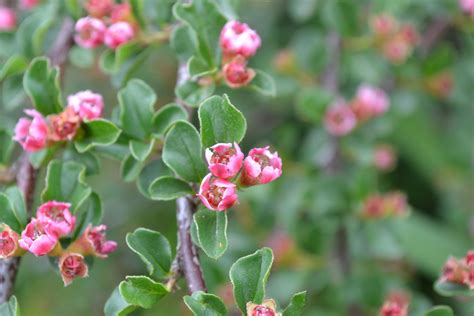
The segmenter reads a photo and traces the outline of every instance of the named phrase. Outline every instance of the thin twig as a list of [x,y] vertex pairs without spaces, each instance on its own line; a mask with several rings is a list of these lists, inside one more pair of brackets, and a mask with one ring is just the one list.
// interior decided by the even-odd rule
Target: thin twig
[[449,29],[450,25],[450,21],[445,18],[439,17],[432,22],[428,27],[426,31],[423,35],[420,42],[420,50],[422,55],[425,56],[430,52],[435,45],[443,36],[445,32]]

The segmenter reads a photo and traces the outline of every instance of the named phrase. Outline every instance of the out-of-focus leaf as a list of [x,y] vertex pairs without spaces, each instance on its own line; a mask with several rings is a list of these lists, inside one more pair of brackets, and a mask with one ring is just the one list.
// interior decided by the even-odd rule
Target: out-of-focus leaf
[[150,186],[157,178],[165,176],[172,176],[173,172],[165,165],[161,159],[152,161],[145,166],[142,171],[137,181],[137,185],[140,192],[146,197],[151,199],[149,190]]
[[154,147],[155,142],[153,140],[148,143],[139,141],[131,140],[129,144],[130,150],[131,153],[134,158],[139,161],[145,161],[151,153]]
[[450,297],[453,296],[459,296],[474,297],[474,290],[470,290],[468,286],[467,285],[450,282],[438,281],[435,284],[434,289],[441,295]]
[[12,55],[3,65],[0,69],[0,81],[4,80],[6,77],[18,74],[20,74],[27,68],[28,64],[26,58],[20,55]]
[[135,180],[139,175],[143,167],[144,163],[135,159],[132,155],[129,155],[123,159],[121,165],[121,175],[122,179],[126,182],[130,182]]
[[19,305],[15,296],[13,296],[7,301],[0,305],[0,315],[5,316],[20,316],[20,310]]
[[175,94],[188,105],[193,107],[197,107],[204,99],[210,96],[214,92],[215,86],[214,84],[207,85],[203,86],[199,85],[197,82],[191,81],[187,81],[175,87]]
[[256,74],[252,81],[250,83],[250,87],[254,89],[258,92],[264,95],[273,96],[275,96],[276,92],[276,88],[275,83],[272,76],[260,70],[256,70]]
[[225,305],[219,297],[215,295],[199,291],[192,294],[192,296],[185,296],[184,300],[189,309],[192,311],[195,316],[224,316],[228,315]]
[[454,313],[452,309],[448,306],[447,306],[439,305],[441,306],[436,306],[429,310],[425,315],[426,316],[454,316]]
[[9,162],[12,152],[14,146],[14,142],[13,142],[11,133],[6,129],[0,129],[0,165],[5,165]]
[[9,226],[10,228],[20,234],[23,228],[21,224],[19,219],[15,213],[15,210],[12,203],[7,195],[3,193],[0,193],[0,223],[3,223]]
[[69,52],[69,59],[73,65],[79,68],[89,68],[93,65],[94,61],[94,51],[90,49],[82,48],[78,46],[73,46]]
[[118,286],[117,286],[107,301],[104,307],[104,312],[105,316],[124,316],[129,314],[134,311],[137,307],[130,304],[123,298],[121,294]]

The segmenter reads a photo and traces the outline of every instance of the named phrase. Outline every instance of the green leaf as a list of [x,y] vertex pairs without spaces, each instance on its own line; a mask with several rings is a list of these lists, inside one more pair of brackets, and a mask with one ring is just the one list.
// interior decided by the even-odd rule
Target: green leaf
[[17,186],[13,186],[5,189],[5,195],[9,198],[14,214],[18,221],[21,227],[25,227],[28,221],[28,217],[23,193]]
[[7,77],[13,75],[20,74],[27,68],[28,64],[26,58],[20,55],[12,55],[3,65],[0,69],[0,81],[1,81]]
[[117,286],[107,301],[104,307],[104,312],[105,316],[124,316],[129,314],[134,311],[137,307],[130,304],[123,298],[121,294],[118,286]]
[[130,2],[132,9],[133,14],[143,29],[150,28],[150,26],[155,26],[164,23],[169,20],[171,10],[170,9],[170,1],[166,0],[131,0]]
[[296,112],[300,119],[314,123],[320,123],[326,111],[327,107],[333,99],[333,95],[326,90],[315,87],[305,89],[299,92],[297,96],[296,103]]
[[302,292],[300,292],[294,295],[291,300],[290,304],[287,307],[283,312],[283,316],[300,316],[304,307],[306,303],[306,291]]
[[158,178],[164,176],[172,176],[173,172],[165,165],[161,159],[159,159],[151,162],[146,165],[143,169],[137,181],[137,186],[140,192],[146,197],[151,199],[149,189],[151,184]]
[[199,117],[201,129],[201,136],[203,147],[209,147],[217,143],[230,143],[235,142],[239,143],[245,135],[247,124],[245,118],[241,112],[232,105],[227,95],[223,97],[217,96],[213,96],[205,100],[199,107]]
[[246,307],[247,302],[252,302],[256,304],[261,304],[265,296],[265,287],[273,261],[273,254],[271,248],[263,248],[252,254],[238,259],[232,266],[229,273],[231,281],[233,285],[234,298],[239,308],[243,313],[243,314],[247,316]]
[[213,294],[207,293],[201,292],[203,291],[193,292],[192,296],[185,296],[184,299],[185,303],[195,316],[227,316],[227,310],[225,305],[219,297]]
[[168,133],[164,144],[162,158],[166,165],[178,174],[182,178],[190,182],[198,182],[205,176],[207,169],[202,158],[202,148],[198,132],[190,123],[183,121],[178,121],[170,130]]
[[8,111],[12,110],[24,105],[25,102],[27,102],[27,96],[24,90],[23,85],[23,77],[20,73],[19,75],[15,75],[8,77],[3,81],[2,88],[2,100],[4,109]]
[[213,84],[202,86],[196,82],[192,81],[187,81],[175,87],[175,93],[180,100],[184,101],[188,105],[192,107],[197,107],[205,98],[209,97],[213,93],[215,89],[215,85]]
[[151,276],[158,278],[163,278],[168,274],[171,266],[171,248],[169,242],[161,233],[151,230],[143,228],[138,228],[132,233],[128,233],[126,237],[126,241],[129,248],[137,254],[146,265]]
[[275,82],[272,76],[260,70],[256,70],[256,74],[255,76],[250,83],[250,87],[254,89],[258,92],[264,95],[273,96],[277,95],[276,94],[276,89]]
[[362,25],[358,22],[359,18],[358,16],[359,8],[355,2],[347,1],[325,1],[324,5],[320,11],[321,13],[321,18],[327,29],[333,29],[344,36],[356,34],[359,29],[359,25]]
[[147,47],[140,49],[138,53],[126,59],[120,67],[120,68],[114,71],[113,76],[111,76],[112,85],[117,88],[122,87],[132,78],[134,74],[139,68],[146,60],[155,47],[152,46],[147,46]]
[[163,106],[158,112],[156,112],[153,118],[153,133],[159,136],[165,135],[166,133],[172,125],[174,123],[179,120],[185,120],[188,118],[188,114],[184,108],[174,103]]
[[83,132],[80,138],[75,141],[75,146],[79,153],[83,153],[87,151],[96,146],[105,146],[112,145],[118,138],[121,132],[119,128],[109,121],[104,119],[95,119],[90,121],[86,121],[81,124],[81,128]]
[[118,95],[121,110],[120,115],[120,119],[121,125],[125,133],[138,139],[143,140],[150,136],[152,128],[153,108],[156,101],[156,95],[152,88],[142,81],[137,79],[134,79],[129,82],[125,88],[121,89]]
[[75,66],[79,68],[90,68],[94,63],[94,50],[90,49],[83,48],[78,46],[73,46],[69,52],[69,61]]
[[188,72],[192,80],[196,80],[200,77],[211,75],[217,72],[218,68],[216,67],[209,69],[209,67],[204,60],[201,59],[195,56],[192,56],[188,61],[187,66]]
[[95,226],[100,224],[102,220],[103,214],[102,202],[99,195],[93,191],[86,201],[76,213],[77,220],[76,221],[76,226],[71,240],[75,240],[85,229],[90,223]]
[[65,161],[53,160],[48,165],[46,177],[46,185],[41,196],[43,202],[54,200],[59,201],[72,203],[71,211],[74,213],[89,196],[92,191],[85,181],[85,168],[83,165],[70,161]]
[[7,165],[10,159],[14,145],[11,132],[6,129],[0,129],[0,165]]
[[209,257],[216,259],[222,256],[225,252],[228,246],[227,235],[227,212],[212,211],[204,208],[201,208],[198,212],[194,214],[194,220],[197,230],[197,237],[198,237],[200,246]]
[[80,0],[65,0],[65,5],[67,10],[72,17],[77,20],[78,19],[83,15],[83,12]]
[[134,41],[130,41],[120,46],[115,50],[114,67],[114,71],[118,71],[122,65],[124,65],[126,61],[130,59],[131,57],[136,55],[143,50],[143,47],[138,43]]
[[467,285],[450,282],[446,282],[438,281],[435,284],[434,288],[436,292],[444,296],[449,296],[447,297],[456,296],[461,296],[474,297],[474,290],[470,290],[468,286]]
[[19,305],[15,296],[11,296],[11,298],[6,302],[0,305],[0,315],[5,316],[20,316],[20,310]]
[[144,164],[144,162],[139,161],[135,159],[132,155],[129,155],[123,159],[121,165],[121,175],[122,179],[126,182],[130,182],[133,181],[139,176]]
[[36,109],[44,115],[47,115],[57,113],[61,111],[63,107],[62,103],[59,79],[59,68],[55,67],[51,67],[48,59],[43,57],[38,57],[32,61],[24,76],[23,81],[24,88]]
[[425,316],[454,316],[454,313],[450,306],[439,305],[441,306],[436,306],[431,309],[427,312],[426,311]]
[[53,145],[50,147],[48,147],[39,151],[34,152],[29,154],[29,158],[30,162],[34,167],[35,169],[39,169],[43,164],[47,162],[54,157],[54,153],[55,154],[58,147],[57,145]]
[[154,281],[148,277],[144,276],[127,276],[125,281],[122,281],[119,286],[120,293],[127,303],[144,308],[149,309],[168,293],[167,289],[160,283]]
[[99,66],[102,71],[107,74],[113,74],[115,70],[115,55],[114,51],[110,49],[105,49],[107,50],[104,50],[99,59]]
[[193,190],[188,183],[182,180],[176,178],[172,176],[166,176],[158,178],[152,182],[149,188],[149,192],[151,199],[156,200],[172,200],[185,195],[193,193]]
[[196,53],[198,45],[198,41],[195,33],[188,25],[182,24],[173,29],[171,36],[171,45],[177,54],[179,59],[183,62],[189,59],[192,55]]
[[0,223],[3,223],[9,226],[10,228],[20,234],[23,228],[20,223],[20,222],[15,213],[13,205],[8,197],[8,196],[3,193],[0,193]]
[[99,173],[101,165],[99,158],[93,153],[91,151],[83,153],[79,153],[76,149],[74,145],[70,144],[73,146],[69,146],[63,153],[62,159],[66,161],[74,161],[84,165],[86,168],[86,176],[97,174]]
[[149,143],[133,140],[132,139],[129,143],[130,152],[135,159],[139,161],[145,161],[151,153],[154,147],[155,142],[152,139]]

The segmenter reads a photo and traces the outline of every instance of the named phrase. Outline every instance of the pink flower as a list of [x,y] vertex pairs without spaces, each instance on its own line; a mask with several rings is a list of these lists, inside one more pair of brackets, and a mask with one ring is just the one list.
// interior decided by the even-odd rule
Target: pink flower
[[388,145],[380,145],[375,148],[373,159],[373,162],[376,168],[382,171],[389,171],[393,169],[396,163],[396,158],[397,160],[396,154],[392,146]]
[[117,243],[113,241],[106,240],[106,225],[101,225],[94,227],[91,225],[89,225],[84,232],[67,250],[70,251],[80,253],[86,256],[88,255],[92,255],[103,258],[107,257],[108,254],[114,252],[117,247]]
[[133,28],[130,23],[126,22],[116,22],[109,27],[106,31],[104,41],[107,46],[113,49],[115,49],[121,45],[126,43],[133,39],[135,32]]
[[329,133],[335,136],[343,136],[348,134],[355,128],[357,123],[357,119],[354,113],[348,105],[343,101],[337,101],[329,107],[326,112],[324,120],[325,127],[328,132]]
[[412,51],[412,47],[405,39],[400,36],[396,36],[391,39],[384,44],[382,49],[384,54],[387,59],[396,64],[400,64],[404,62],[411,53]]
[[468,276],[467,272],[462,262],[453,257],[449,257],[445,264],[444,265],[442,272],[441,281],[446,282],[460,283],[460,284],[464,283],[466,279]]
[[35,110],[31,109],[28,109],[24,112],[29,115],[33,118],[32,120],[25,118],[21,118],[18,122],[15,127],[15,134],[13,138],[15,141],[19,142],[25,151],[31,152],[38,151],[44,149],[47,145],[48,130],[48,126],[45,120],[41,114]]
[[224,179],[228,179],[233,177],[238,174],[242,166],[244,156],[238,144],[236,143],[233,144],[229,143],[220,143],[208,148],[207,147],[205,154],[207,162],[209,165],[209,169],[212,174],[217,177]]
[[75,28],[76,34],[74,37],[76,43],[80,46],[84,48],[94,48],[99,46],[103,43],[106,30],[106,26],[102,20],[91,17],[85,17],[80,19],[76,23]]
[[244,165],[240,181],[242,185],[247,186],[269,183],[282,175],[282,162],[277,152],[272,153],[268,150],[269,146],[261,148],[254,148],[250,150],[249,154],[244,161]]
[[127,22],[131,25],[134,30],[138,30],[139,26],[133,14],[132,9],[129,3],[125,2],[118,4],[114,4],[114,5],[112,9],[110,17],[111,21],[112,24],[118,22]]
[[52,140],[57,142],[60,141],[66,141],[74,139],[78,130],[80,126],[81,121],[79,116],[75,112],[73,108],[67,107],[63,112],[54,115],[50,115],[48,118],[50,124],[51,130],[49,137]]
[[202,202],[208,209],[212,210],[223,211],[233,206],[237,202],[236,185],[226,180],[214,177],[210,174],[206,175],[202,181],[198,195]]
[[260,46],[261,44],[261,40],[258,34],[245,23],[241,23],[237,21],[230,21],[225,24],[222,30],[220,36],[220,45],[225,55],[230,56],[241,55],[247,58],[252,57]]
[[21,252],[24,250],[19,248],[18,243],[20,237],[19,234],[12,230],[8,225],[4,225],[4,230],[0,234],[0,259],[9,258],[19,254]]
[[474,18],[474,0],[459,0],[459,4],[462,10]]
[[9,8],[5,7],[0,7],[0,31],[8,31],[12,30],[16,27],[16,23],[17,21],[15,11]]
[[275,312],[276,308],[276,302],[272,299],[267,299],[269,300],[265,300],[260,304],[255,304],[251,302],[248,302],[246,306],[248,316],[280,316],[283,314]]
[[232,88],[239,88],[248,85],[252,81],[255,76],[255,72],[253,69],[247,68],[247,62],[245,58],[239,55],[234,58],[228,63],[223,66],[223,73],[224,79],[227,85]]
[[19,242],[20,247],[32,253],[37,256],[42,256],[47,254],[53,250],[58,242],[58,238],[56,234],[48,229],[47,225],[41,221],[35,218],[34,217],[26,227],[22,233]]
[[469,266],[470,265],[474,265],[474,250],[469,250],[467,253],[466,257],[465,255],[464,261],[465,265]]
[[355,114],[359,120],[365,120],[382,114],[388,110],[389,106],[389,100],[387,96],[384,91],[376,87],[367,84],[363,84],[358,88],[355,99],[351,105],[352,110]]
[[379,15],[375,16],[371,19],[371,27],[374,33],[379,36],[381,37],[385,37],[390,35],[394,33],[398,28],[398,24],[396,20],[392,16],[384,14]]
[[89,15],[96,18],[101,18],[109,14],[111,10],[114,3],[114,0],[88,0],[86,4],[84,6]]
[[55,201],[50,201],[41,205],[38,209],[36,215],[39,221],[43,222],[47,227],[49,231],[53,232],[59,237],[70,234],[73,230],[75,225],[76,217],[72,215],[69,209],[71,205],[70,203],[59,202]]
[[73,253],[65,253],[60,257],[58,266],[60,273],[65,286],[68,286],[74,279],[79,277],[83,278],[88,277],[88,267],[85,262],[84,258],[81,254]]
[[379,316],[407,316],[408,314],[409,298],[405,293],[401,292],[391,292],[386,299],[380,311],[379,312]]
[[68,96],[68,106],[72,107],[77,115],[82,119],[92,120],[101,117],[103,111],[104,105],[103,99],[101,95],[93,92],[89,90],[85,90],[72,95]]
[[40,0],[21,0],[20,3],[20,7],[23,9],[29,10],[34,8],[35,7],[39,4]]

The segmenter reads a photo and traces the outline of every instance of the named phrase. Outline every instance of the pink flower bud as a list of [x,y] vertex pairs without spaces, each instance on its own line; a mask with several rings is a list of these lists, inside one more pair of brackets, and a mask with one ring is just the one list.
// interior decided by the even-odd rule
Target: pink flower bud
[[0,31],[8,31],[13,30],[16,26],[16,21],[17,23],[15,11],[9,8],[5,7],[0,7]]
[[111,10],[114,3],[114,0],[88,0],[85,4],[84,6],[89,15],[96,18],[101,18],[109,14]]
[[71,140],[75,137],[78,130],[81,122],[80,117],[76,113],[73,108],[67,107],[64,111],[59,114],[51,115],[48,118],[50,123],[51,129],[50,139],[54,141],[66,141]]
[[384,200],[382,196],[377,194],[374,194],[365,199],[364,203],[363,204],[362,215],[367,218],[375,219],[380,218],[385,216],[384,210],[383,205],[384,207]]
[[366,120],[373,117],[378,116],[382,114],[388,110],[389,106],[389,100],[387,96],[384,91],[378,88],[366,84],[362,84],[358,89],[354,100],[351,105],[351,108],[359,120]]
[[465,283],[466,278],[468,278],[468,274],[462,262],[453,257],[448,258],[448,259],[444,265],[442,272],[441,281],[446,282],[461,283],[459,284]]
[[388,36],[394,33],[398,28],[398,24],[396,20],[392,16],[384,14],[379,15],[375,16],[371,19],[371,27],[373,31],[377,36],[384,37]]
[[238,144],[236,143],[233,144],[229,143],[220,143],[208,148],[207,147],[205,154],[207,162],[209,165],[209,169],[212,174],[218,178],[227,179],[231,178],[238,174],[242,166],[244,156]]
[[397,160],[396,154],[392,146],[388,145],[380,145],[375,148],[373,159],[373,162],[376,168],[381,171],[389,171],[393,169],[396,163],[396,158]]
[[459,4],[462,10],[469,15],[474,18],[474,0],[459,0]]
[[74,279],[79,277],[83,278],[88,277],[88,267],[85,262],[84,258],[81,254],[73,253],[65,253],[60,257],[58,266],[65,287],[71,284]]
[[103,258],[107,257],[109,253],[111,253],[115,251],[117,247],[117,243],[113,241],[106,240],[106,225],[101,225],[94,227],[91,225],[89,225],[84,232],[68,249],[68,251],[80,253],[86,256],[88,255],[92,255]]
[[405,293],[401,292],[393,292],[388,295],[379,313],[379,316],[407,316],[408,314],[409,298]]
[[324,120],[325,127],[328,132],[329,133],[335,136],[343,136],[348,134],[355,128],[357,123],[357,119],[355,115],[349,106],[343,101],[337,101],[328,108],[325,115]]
[[126,43],[133,39],[135,32],[133,28],[130,23],[126,22],[116,22],[109,27],[106,31],[104,41],[107,46],[113,49],[115,49],[121,45]]
[[126,2],[118,4],[115,4],[113,7],[111,13],[111,23],[122,22],[127,22],[132,26],[135,31],[138,30],[139,26],[133,14],[130,4]]
[[262,304],[256,304],[249,302],[246,307],[247,311],[248,316],[281,316],[281,313],[277,313],[276,310],[276,304],[274,300],[270,299],[262,302]]
[[400,64],[404,62],[411,53],[412,49],[412,46],[402,38],[400,36],[396,36],[388,41],[383,45],[383,53],[386,58],[395,64]]
[[8,258],[25,253],[23,249],[19,248],[18,242],[20,237],[19,234],[12,230],[8,225],[4,225],[4,230],[0,234],[0,259]]
[[220,45],[223,51],[224,55],[230,56],[241,55],[247,58],[252,57],[260,46],[261,44],[261,40],[258,34],[245,23],[241,23],[237,21],[230,21],[225,24],[220,34]]
[[280,177],[282,173],[282,162],[277,152],[271,153],[268,146],[261,148],[252,148],[244,161],[244,165],[240,181],[242,185],[247,186],[269,183]]
[[199,192],[197,195],[201,200],[205,207],[211,210],[223,211],[228,209],[236,203],[238,198],[236,192],[236,185],[226,180],[214,177],[210,174],[206,175],[202,181]]
[[248,85],[252,81],[255,76],[255,72],[253,69],[247,68],[247,62],[245,58],[239,55],[234,58],[228,63],[223,66],[223,76],[226,83],[229,87],[234,88],[239,88]]
[[80,19],[76,23],[75,28],[76,34],[74,38],[76,43],[80,46],[84,48],[94,48],[99,46],[103,43],[106,30],[106,26],[102,20],[91,17],[85,17]]
[[25,151],[31,152],[38,151],[44,149],[47,145],[48,130],[48,126],[45,120],[41,114],[35,110],[31,109],[28,109],[24,112],[29,115],[33,118],[32,120],[25,118],[21,118],[18,122],[15,127],[15,134],[13,138],[15,141],[19,142]]
[[20,7],[25,10],[29,10],[34,8],[35,7],[39,4],[40,0],[21,0],[20,3]]
[[464,259],[464,262],[466,266],[474,265],[474,250],[469,250],[467,253],[467,254]]
[[257,305],[259,306],[255,306],[250,315],[253,316],[275,316],[275,311],[271,309],[268,307],[261,305]]
[[103,111],[104,105],[103,99],[101,95],[93,92],[89,90],[85,90],[72,95],[68,96],[68,106],[72,107],[77,115],[82,119],[92,120],[101,117]]
[[75,225],[76,217],[72,215],[69,209],[71,205],[70,203],[59,202],[55,201],[50,201],[41,205],[38,209],[36,215],[39,221],[43,222],[47,227],[49,231],[53,232],[59,237],[70,234],[73,230]]
[[418,41],[419,37],[419,35],[417,31],[412,24],[405,24],[403,25],[402,25],[399,31],[399,36],[404,39],[407,43],[411,45],[415,45]]
[[48,229],[47,225],[41,221],[37,219],[33,218],[29,224],[26,227],[22,233],[19,242],[20,247],[32,253],[37,256],[42,256],[47,254],[53,250],[58,242],[58,238],[56,234]]

